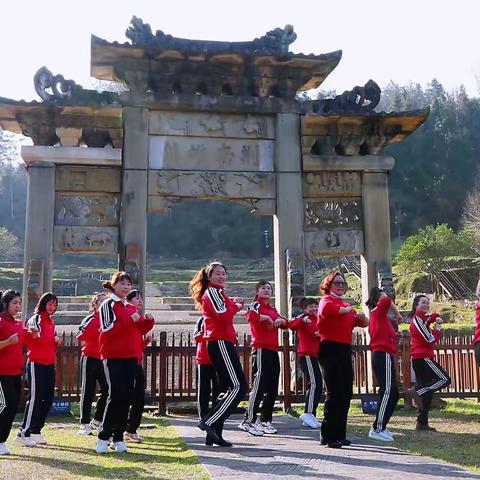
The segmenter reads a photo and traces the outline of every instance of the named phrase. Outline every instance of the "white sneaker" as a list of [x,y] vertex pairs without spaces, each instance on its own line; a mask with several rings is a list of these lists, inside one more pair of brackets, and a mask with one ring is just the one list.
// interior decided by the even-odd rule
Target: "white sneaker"
[[101,454],[106,454],[108,450],[109,442],[110,441],[99,439],[97,439],[96,444],[96,453]]
[[385,434],[383,430],[379,432],[375,430],[374,430],[372,426],[369,432],[368,437],[372,439],[385,442],[389,442],[393,441],[393,437],[390,436],[390,437]]
[[255,427],[263,432],[263,433],[268,434],[275,434],[277,433],[277,429],[273,426],[271,422],[256,422]]
[[127,452],[128,450],[126,444],[122,441],[118,441],[120,442],[113,442],[113,448],[116,452],[121,453]]
[[16,439],[17,442],[25,446],[30,447],[34,447],[36,446],[36,442],[30,437],[25,436],[23,432],[17,434]]
[[46,439],[40,434],[31,434],[30,436],[33,441],[38,445],[47,445],[48,443]]
[[78,432],[79,435],[91,435],[92,433],[92,428],[90,424],[81,424],[81,425]]
[[101,427],[102,423],[96,420],[91,420],[90,425],[92,431],[99,431]]
[[394,441],[394,438],[391,432],[386,428],[382,431],[382,434],[387,438],[392,439],[389,441]]
[[143,436],[142,438],[137,432],[133,433],[125,432],[124,435],[124,441],[128,441],[136,443],[142,443],[144,440]]
[[247,421],[242,421],[238,426],[238,428],[254,436],[263,436],[264,432],[255,426],[254,424],[246,422]]
[[6,443],[0,443],[0,455],[6,455],[10,454],[10,451],[7,446]]
[[309,413],[304,413],[299,417],[301,421],[302,420],[305,425],[313,429],[318,429],[320,426],[313,414]]

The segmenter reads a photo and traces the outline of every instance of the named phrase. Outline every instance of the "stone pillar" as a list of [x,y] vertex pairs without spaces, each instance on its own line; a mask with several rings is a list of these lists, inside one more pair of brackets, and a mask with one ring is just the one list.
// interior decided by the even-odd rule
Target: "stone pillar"
[[303,215],[304,209],[302,193],[302,178],[300,132],[300,125],[299,116],[295,114],[278,114],[276,125],[275,168],[277,181],[276,194],[276,212],[273,223],[274,237],[274,259],[276,308],[283,315],[288,316],[291,312],[291,294],[287,277],[287,249],[290,258],[295,258],[297,265],[295,266],[296,274],[302,276],[304,269],[303,240]]
[[147,233],[147,191],[148,159],[148,110],[144,108],[132,107],[123,107],[123,130],[122,195],[120,221],[120,252],[119,268],[129,272],[136,287],[145,294],[146,245]]
[[364,253],[361,258],[362,290],[363,304],[368,297],[371,287],[379,285],[378,274],[380,269],[388,266],[391,270],[391,249],[389,207],[388,188],[388,173],[384,171],[382,172],[364,172],[362,178],[362,195],[364,230]]
[[28,166],[28,183],[24,255],[23,302],[23,317],[26,318],[32,314],[35,306],[41,294],[47,291],[51,291],[52,285],[52,253],[55,203],[55,169],[54,164],[46,162],[34,162]]

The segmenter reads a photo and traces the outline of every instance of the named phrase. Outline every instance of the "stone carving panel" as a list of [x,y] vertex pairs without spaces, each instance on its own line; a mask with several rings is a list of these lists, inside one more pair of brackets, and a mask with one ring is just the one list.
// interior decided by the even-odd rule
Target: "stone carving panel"
[[186,138],[159,136],[150,136],[149,143],[149,168],[154,169],[222,170],[261,171],[274,171],[274,153],[275,149],[274,142],[269,140],[210,139],[204,138]]
[[320,229],[341,227],[355,229],[361,229],[363,224],[362,219],[362,207],[360,198],[352,199],[332,199],[317,201],[305,201],[304,220],[304,226],[305,230],[316,230]]
[[118,253],[118,227],[96,227],[74,226],[56,226],[54,229],[54,252],[61,252],[98,253]]
[[338,229],[336,230],[322,230],[313,232],[305,232],[304,236],[305,254],[308,258],[312,259],[321,256],[359,255],[363,254],[364,246],[363,232],[359,230],[348,230]]
[[150,170],[149,175],[148,194],[172,197],[225,198],[241,198],[274,199],[276,195],[276,178],[274,173],[255,173],[223,172],[167,171],[158,171]]
[[111,194],[89,194],[81,195],[57,193],[55,205],[55,225],[59,225],[72,226],[76,225],[91,226],[116,226],[119,222],[119,200],[117,195]]
[[97,167],[92,168],[78,167],[56,167],[56,176],[55,187],[56,191],[103,192],[116,193],[121,191],[121,169],[112,167],[105,168]]
[[319,197],[342,196],[361,196],[361,174],[358,172],[347,172],[339,171],[335,172],[327,171],[316,173],[303,173],[303,197]]
[[269,139],[273,140],[275,137],[275,121],[274,117],[255,115],[222,115],[163,111],[150,111],[149,132],[152,135],[187,136],[204,137],[220,137],[254,139]]

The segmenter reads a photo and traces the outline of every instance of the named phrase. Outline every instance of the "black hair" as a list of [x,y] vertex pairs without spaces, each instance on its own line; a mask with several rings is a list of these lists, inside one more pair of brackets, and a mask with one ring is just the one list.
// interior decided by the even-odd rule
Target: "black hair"
[[50,301],[55,300],[55,301],[58,307],[58,299],[56,295],[51,292],[45,292],[40,298],[36,306],[35,305],[34,313],[36,314],[47,311],[46,310],[46,306]]
[[134,298],[139,297],[143,298],[142,294],[141,293],[138,289],[133,289],[127,294],[126,299],[128,301]]
[[414,316],[418,305],[421,298],[429,298],[424,294],[419,294],[414,297],[412,304],[412,308],[408,315],[407,316],[408,319],[412,319]]
[[9,304],[14,298],[19,297],[21,298],[21,293],[12,289],[8,289],[3,292],[0,291],[0,312],[4,312],[8,313],[8,306]]
[[308,305],[314,304],[318,306],[319,303],[318,300],[312,297],[301,297],[294,303],[303,310],[305,310]]
[[376,286],[371,288],[369,296],[366,302],[365,303],[367,307],[371,310],[375,308],[377,305],[381,295],[381,294],[385,292],[380,288]]

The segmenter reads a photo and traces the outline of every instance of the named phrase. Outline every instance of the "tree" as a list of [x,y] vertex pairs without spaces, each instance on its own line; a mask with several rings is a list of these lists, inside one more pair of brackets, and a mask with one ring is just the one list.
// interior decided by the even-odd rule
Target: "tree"
[[477,254],[480,255],[480,169],[476,176],[477,184],[467,195],[465,199],[465,203],[462,220],[465,229],[471,232]]
[[18,250],[17,247],[18,240],[16,236],[3,227],[0,227],[0,260],[7,260],[15,256]]
[[429,225],[424,228],[419,230],[417,234],[407,237],[399,252],[396,257],[395,262],[405,274],[417,272],[422,272],[428,274],[433,274],[438,271],[446,268],[448,263],[454,257],[462,257],[475,258],[475,253],[474,246],[472,237],[469,231],[465,230],[456,233],[447,224],[443,224],[436,227]]

